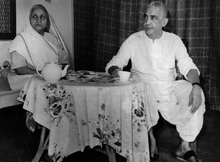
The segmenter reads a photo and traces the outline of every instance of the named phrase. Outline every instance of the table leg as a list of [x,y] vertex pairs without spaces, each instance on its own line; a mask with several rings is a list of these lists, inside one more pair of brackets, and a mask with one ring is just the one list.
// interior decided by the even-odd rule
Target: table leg
[[190,144],[191,149],[195,151],[197,154],[197,141],[196,140]]
[[49,133],[47,137],[46,136],[46,128],[44,127],[42,127],[40,141],[38,147],[38,149],[33,159],[32,158],[32,162],[39,162],[40,159],[45,149],[47,148],[49,140]]
[[117,162],[116,159],[116,155],[115,150],[111,147],[107,145],[104,145],[104,149],[102,148],[96,148],[95,150],[108,156],[109,162]]
[[105,145],[107,154],[109,161],[110,162],[116,162],[116,155],[115,150],[111,147],[107,145]]

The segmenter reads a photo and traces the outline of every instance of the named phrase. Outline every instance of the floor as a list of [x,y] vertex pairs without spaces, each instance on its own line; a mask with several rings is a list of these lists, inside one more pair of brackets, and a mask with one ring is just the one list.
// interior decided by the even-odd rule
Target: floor
[[[25,112],[21,106],[15,106],[1,109],[0,118],[1,122],[0,123],[0,162],[30,162],[34,155],[36,151],[38,144],[39,136],[38,134],[34,134],[27,130],[25,124]],[[220,111],[215,111],[209,110],[205,112],[204,126],[198,138],[198,150],[197,152],[200,158],[205,162],[218,162],[220,158]],[[179,138],[174,126],[171,125],[161,119],[158,125],[155,129],[156,136],[158,140],[160,155],[158,162],[181,162],[175,158],[174,153],[178,143]],[[108,158],[103,154],[99,152],[95,151],[91,149],[85,149],[84,153],[78,152],[66,158],[63,162],[108,162]],[[117,162],[127,162],[124,158],[120,156],[117,156]],[[41,162],[47,162],[46,153],[42,158]]]

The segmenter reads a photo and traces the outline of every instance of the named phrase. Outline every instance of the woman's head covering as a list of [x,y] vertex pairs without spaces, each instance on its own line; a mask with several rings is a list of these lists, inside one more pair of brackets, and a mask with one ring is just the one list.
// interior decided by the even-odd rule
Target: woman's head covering
[[43,9],[47,18],[47,24],[45,29],[43,30],[46,32],[48,32],[54,35],[57,39],[61,45],[62,47],[66,52],[67,54],[68,52],[68,51],[62,38],[53,20],[51,16],[48,12],[46,8],[42,5],[41,4],[37,4],[33,6],[30,10],[28,14],[27,27],[27,28],[31,28],[35,31],[31,25],[30,22],[30,17],[34,9],[40,8]]
[[[42,59],[43,61],[43,57],[40,57],[39,54],[44,53],[45,53],[49,50],[48,45],[55,51],[56,55],[50,56],[48,60],[55,62],[57,56],[58,48],[54,45],[48,41],[45,40],[42,35],[41,35],[36,31],[34,29],[31,25],[30,22],[30,16],[34,9],[39,8],[39,7],[43,9],[48,16],[48,21],[46,22],[49,22],[47,27],[48,32],[56,37],[62,49],[64,49],[68,56],[68,52],[63,40],[54,22],[45,7],[40,4],[37,4],[32,7],[28,13],[28,16],[26,20],[26,26],[12,42],[9,48],[9,52],[17,51],[20,54],[25,58],[27,59],[28,63],[32,64],[34,66],[39,65]],[[21,35],[24,38],[25,42],[21,39]],[[27,46],[28,48],[30,50],[27,50]],[[42,55],[45,57],[47,56]],[[49,53],[51,53],[51,52],[47,52]]]

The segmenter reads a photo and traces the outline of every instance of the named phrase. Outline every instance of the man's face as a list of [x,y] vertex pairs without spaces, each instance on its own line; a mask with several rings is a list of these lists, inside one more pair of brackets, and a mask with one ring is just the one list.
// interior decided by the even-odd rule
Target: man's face
[[162,35],[162,29],[167,23],[167,18],[164,18],[164,16],[161,8],[153,6],[151,6],[151,7],[147,9],[147,11],[145,15],[146,16],[144,22],[145,20],[144,25],[145,33],[147,34],[149,38],[154,39],[152,40],[160,38]]

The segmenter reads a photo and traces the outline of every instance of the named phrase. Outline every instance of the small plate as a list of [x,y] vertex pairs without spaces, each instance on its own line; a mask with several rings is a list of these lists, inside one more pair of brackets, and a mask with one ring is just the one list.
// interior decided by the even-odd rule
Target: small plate
[[115,82],[122,83],[127,83],[135,81],[131,78],[130,77],[128,81],[120,81],[119,78],[114,78]]
[[99,76],[99,74],[93,71],[82,70],[78,70],[80,71],[76,71],[82,76],[90,79],[93,78],[98,78]]
[[67,75],[66,78],[68,80],[75,80],[80,76],[78,75],[74,76],[70,75]]
[[82,75],[86,75],[84,76],[91,75],[97,75],[96,72],[92,71],[82,70],[78,70],[80,71],[76,71]]

